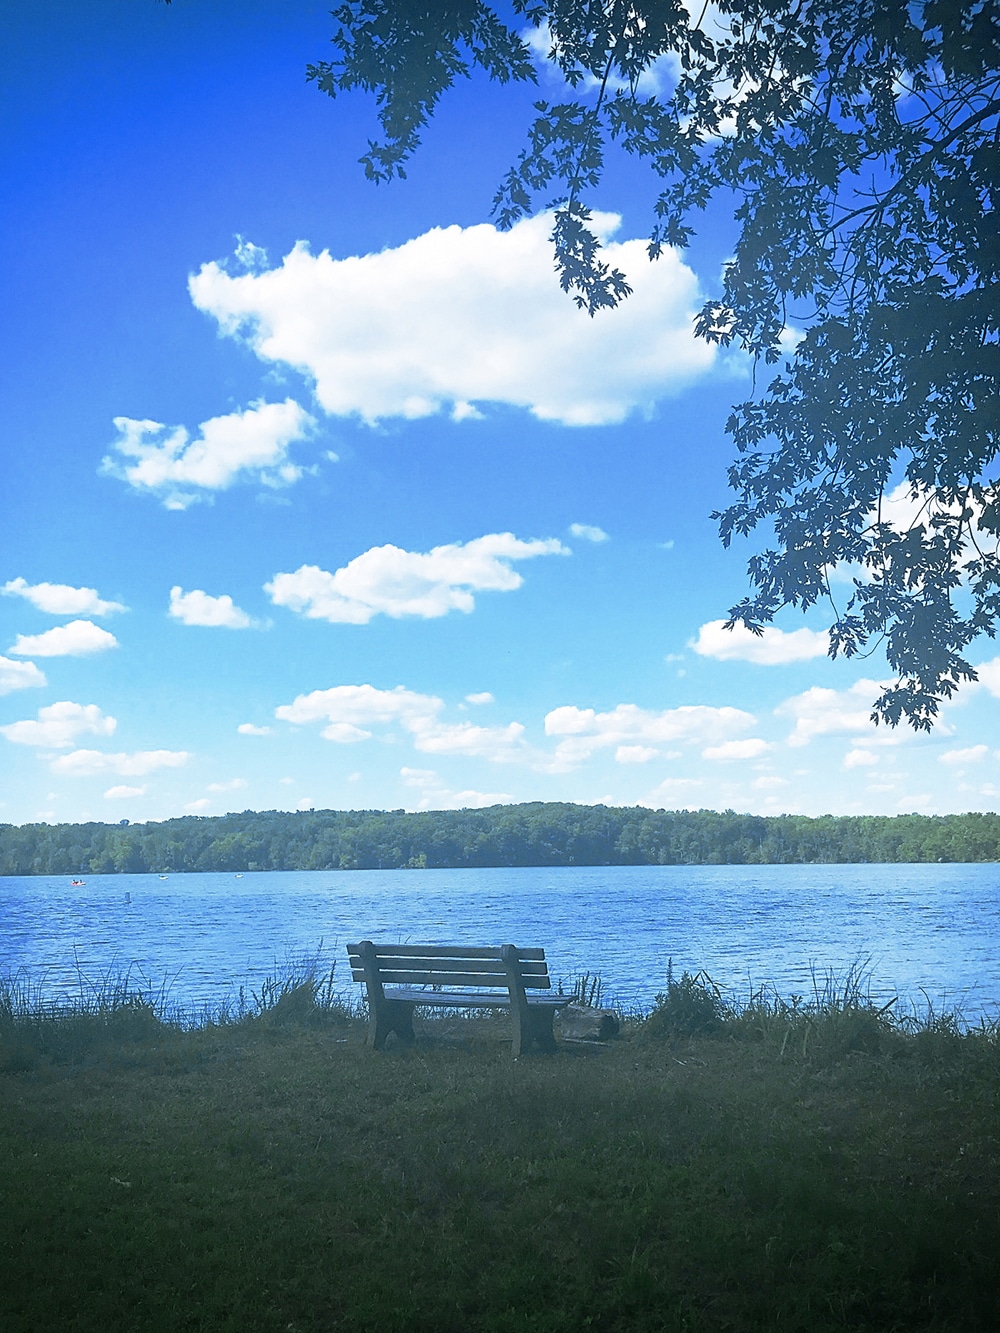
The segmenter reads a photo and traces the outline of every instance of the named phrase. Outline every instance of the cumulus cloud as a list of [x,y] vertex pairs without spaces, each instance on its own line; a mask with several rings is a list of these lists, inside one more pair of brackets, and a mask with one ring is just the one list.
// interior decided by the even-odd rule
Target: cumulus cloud
[[526,757],[527,748],[524,738],[525,729],[521,723],[511,722],[505,726],[489,727],[476,726],[467,722],[448,724],[435,720],[421,720],[408,728],[413,731],[415,748],[425,753],[462,755],[489,759],[494,762],[507,762]]
[[17,662],[0,655],[0,696],[22,689],[45,686],[48,680],[33,662]]
[[586,760],[599,749],[626,746],[656,746],[662,743],[723,741],[755,724],[756,719],[750,714],[732,707],[686,706],[660,712],[646,710],[630,704],[623,704],[605,713],[566,705],[551,711],[545,718],[545,734],[561,738],[555,750],[555,765],[563,770],[575,767]]
[[238,480],[254,480],[271,488],[293,484],[302,474],[302,469],[288,460],[288,446],[305,436],[315,422],[296,402],[288,398],[282,403],[257,403],[242,411],[210,419],[199,426],[199,435],[193,440],[183,426],[171,427],[152,421],[119,417],[113,422],[120,435],[112,446],[119,457],[105,457],[103,470],[126,481],[134,489],[156,495],[168,509],[181,510],[213,492],[227,489]]
[[[785,701],[775,709],[777,715],[795,719],[795,727],[787,742],[793,746],[804,746],[818,735],[864,733],[868,744],[875,742],[875,725],[871,720],[871,712],[875,700],[885,687],[878,682],[864,679],[858,681],[847,690],[839,692],[829,688],[814,687]],[[884,734],[880,739],[884,742],[892,739],[901,740],[906,738],[903,733]]]
[[214,793],[223,793],[246,788],[248,784],[247,780],[240,778],[235,778],[227,781],[208,784],[207,790]]
[[704,784],[699,780],[687,778],[667,778],[653,790],[642,804],[656,807],[667,806],[680,800],[686,795]]
[[719,745],[707,747],[701,752],[704,759],[724,761],[745,760],[757,758],[771,748],[769,743],[760,738],[748,738],[746,739],[726,741]]
[[615,761],[621,764],[640,764],[648,762],[659,755],[660,751],[655,748],[641,745],[619,745],[615,753]]
[[939,756],[939,762],[952,766],[963,764],[980,762],[988,755],[988,746],[981,743],[970,747],[950,750]]
[[577,538],[595,543],[601,543],[610,539],[608,535],[601,527],[577,523],[572,523],[569,528],[569,532]]
[[478,692],[465,695],[465,702],[476,706],[489,704],[494,702],[494,696],[488,691]]
[[245,735],[262,736],[271,734],[271,728],[267,726],[260,726],[247,722],[238,725],[237,730],[238,734]]
[[90,655],[120,646],[114,635],[88,620],[75,620],[33,636],[20,635],[8,651],[20,656],[45,657]]
[[979,685],[987,690],[993,697],[1000,698],[1000,656],[976,666]]
[[186,625],[235,629],[253,628],[256,622],[246,613],[236,606],[229,595],[214,596],[198,589],[185,594],[180,586],[173,586],[170,591],[169,615]]
[[79,749],[52,761],[51,770],[59,775],[83,777],[106,773],[112,773],[122,776],[143,776],[161,769],[183,767],[191,757],[189,752],[161,750],[126,753],[109,753],[93,750]]
[[279,573],[264,587],[273,603],[312,618],[337,623],[366,624],[378,613],[395,618],[410,616],[435,619],[453,610],[469,613],[475,608],[474,592],[517,590],[524,580],[512,566],[512,562],[544,555],[570,554],[557,539],[519,540],[510,533],[496,533],[461,543],[439,546],[426,553],[409,552],[392,545],[371,548],[334,573],[306,564],[293,573]]
[[638,76],[633,84],[619,74],[617,70],[611,70],[604,81],[585,71],[580,83],[571,88],[563,77],[561,71],[551,58],[551,53],[560,47],[547,22],[525,29],[520,35],[530,51],[539,75],[548,83],[558,85],[574,98],[582,92],[592,93],[623,91],[637,93],[644,97],[662,95],[669,91],[679,78],[681,71],[680,57],[674,52],[668,52],[656,58]]
[[419,810],[434,809],[452,809],[483,808],[494,805],[510,803],[515,799],[511,794],[499,792],[483,792],[471,789],[452,791],[443,782],[437,773],[432,770],[403,767],[399,772],[406,785],[417,790],[420,794],[419,802],[414,808]]
[[621,219],[606,213],[593,220],[606,242],[606,260],[625,272],[635,292],[620,308],[589,320],[569,301],[552,276],[551,216],[526,219],[503,233],[491,225],[438,227],[394,249],[336,260],[326,250],[316,256],[300,241],[276,269],[230,275],[221,263],[206,263],[188,284],[194,305],[216,318],[222,332],[245,339],[263,361],[293,366],[312,379],[319,404],[332,416],[356,415],[371,423],[387,417],[420,418],[446,411],[459,420],[480,415],[474,404],[501,403],[526,409],[539,419],[581,426],[619,422],[635,411],[650,414],[659,399],[676,392],[712,367],[716,350],[693,336],[693,319],[701,300],[695,275],[672,249],[650,265],[644,240],[612,241]]
[[769,625],[759,636],[739,624],[730,631],[725,629],[723,620],[715,620],[702,625],[696,638],[688,645],[700,655],[727,661],[737,660],[766,665],[776,665],[815,658],[829,653],[829,637],[826,631],[815,631],[803,628],[788,633]]
[[48,749],[70,748],[82,734],[111,736],[114,732],[118,723],[114,717],[104,715],[96,704],[83,705],[68,701],[61,701],[39,708],[36,720],[24,720],[0,727],[0,732],[10,742]]
[[862,748],[853,748],[846,754],[843,767],[849,770],[854,768],[875,766],[879,761],[878,756],[870,751]]
[[762,775],[753,781],[752,785],[754,789],[765,791],[768,790],[776,790],[790,785],[788,780],[775,775]]
[[104,792],[104,799],[126,799],[144,796],[149,788],[145,785],[141,786],[116,785],[111,787]]
[[41,611],[54,615],[92,615],[101,616],[128,610],[122,603],[100,599],[96,589],[44,582],[30,586],[24,578],[18,577],[0,587],[0,593],[23,597]]
[[274,713],[278,719],[295,724],[326,723],[320,735],[338,744],[358,743],[370,739],[376,728],[400,727],[410,735],[417,750],[428,753],[465,755],[486,758],[495,762],[507,762],[526,757],[527,749],[523,739],[524,727],[515,722],[499,727],[480,727],[468,722],[454,724],[443,722],[439,717],[445,703],[440,698],[417,693],[400,686],[386,691],[365,684],[338,686],[299,696],[290,704],[279,706]]

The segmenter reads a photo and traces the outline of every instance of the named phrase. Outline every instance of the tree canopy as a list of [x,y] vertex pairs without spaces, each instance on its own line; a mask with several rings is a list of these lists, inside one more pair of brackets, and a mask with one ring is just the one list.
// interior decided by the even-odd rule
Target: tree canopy
[[759,369],[752,398],[735,406],[728,424],[738,452],[728,476],[736,498],[717,518],[724,544],[761,528],[765,546],[748,561],[750,592],[728,615],[758,633],[782,607],[831,603],[830,655],[856,656],[882,647],[897,678],[875,702],[874,720],[930,729],[943,700],[976,674],[965,653],[977,635],[994,635],[1000,615],[1000,477],[996,464],[1000,423],[1000,305],[995,294],[1000,258],[1000,6],[993,0],[742,0],[668,0],[511,0],[507,18],[480,0],[351,0],[335,10],[334,59],[310,65],[306,75],[331,96],[359,88],[375,95],[383,134],[360,159],[373,182],[400,177],[443,93],[478,67],[495,81],[538,81],[528,34],[545,33],[549,65],[563,77],[564,98],[536,102],[524,149],[499,185],[492,211],[500,228],[540,209],[552,209],[556,261],[562,288],[590,314],[628,298],[628,283],[602,256],[590,209],[609,151],[623,151],[644,161],[660,181],[650,226],[649,257],[690,242],[696,214],[715,197],[731,201],[739,235],[721,287],[700,312],[696,332],[710,342],[745,350]]
[[867,816],[756,816],[728,811],[674,811],[536,802],[519,805],[448,811],[252,811],[216,817],[188,816],[144,824],[0,825],[0,875],[299,870],[417,869],[533,866],[844,863],[859,862],[979,862],[1000,860],[1000,816],[995,814]]

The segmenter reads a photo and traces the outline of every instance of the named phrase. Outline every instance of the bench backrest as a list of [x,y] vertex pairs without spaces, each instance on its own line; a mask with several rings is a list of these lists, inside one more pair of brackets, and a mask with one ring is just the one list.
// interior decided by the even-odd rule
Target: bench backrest
[[373,944],[370,940],[347,945],[353,980],[363,982],[370,979],[365,966],[366,957],[377,966],[379,981],[384,984],[475,987],[503,990],[509,985],[508,960],[514,959],[524,989],[551,989],[544,949],[497,946]]

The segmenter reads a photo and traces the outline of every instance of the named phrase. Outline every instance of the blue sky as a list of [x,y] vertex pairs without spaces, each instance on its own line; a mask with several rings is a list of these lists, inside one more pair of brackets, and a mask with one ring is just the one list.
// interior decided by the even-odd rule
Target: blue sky
[[717,282],[733,234],[722,210],[712,212],[691,250],[650,267],[642,253],[652,187],[630,164],[614,164],[601,198],[607,244],[636,287],[626,307],[588,320],[557,289],[542,216],[501,235],[488,224],[491,195],[517,151],[533,92],[468,85],[447,96],[405,181],[374,188],[356,163],[375,127],[372,103],[360,96],[331,102],[304,81],[305,64],[328,55],[329,3],[100,0],[86,6],[54,0],[5,15],[0,229],[4,281],[0,413],[5,468],[0,576],[0,821],[142,820],[252,808],[444,808],[536,799],[817,814],[995,809],[998,792],[1000,661],[988,640],[973,647],[983,682],[961,692],[931,736],[873,728],[866,719],[886,662],[832,662],[823,654],[830,609],[785,614],[761,642],[717,627],[743,589],[750,546],[723,552],[709,512],[726,502],[727,409],[749,390],[746,366],[693,340],[690,317]]

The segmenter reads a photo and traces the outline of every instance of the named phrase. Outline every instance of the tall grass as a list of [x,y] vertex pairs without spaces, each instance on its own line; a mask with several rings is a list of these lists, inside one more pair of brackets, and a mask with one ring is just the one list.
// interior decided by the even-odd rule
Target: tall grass
[[350,1024],[359,1013],[355,999],[338,994],[334,965],[320,973],[311,957],[276,967],[256,988],[241,985],[235,996],[207,1006],[186,1007],[171,998],[169,981],[153,984],[136,969],[111,967],[93,977],[75,959],[76,993],[53,998],[47,991],[44,977],[34,977],[24,968],[0,978],[0,1072],[25,1071],[42,1062],[79,1063],[107,1052],[140,1045],[153,1046],[191,1030],[264,1026]]

